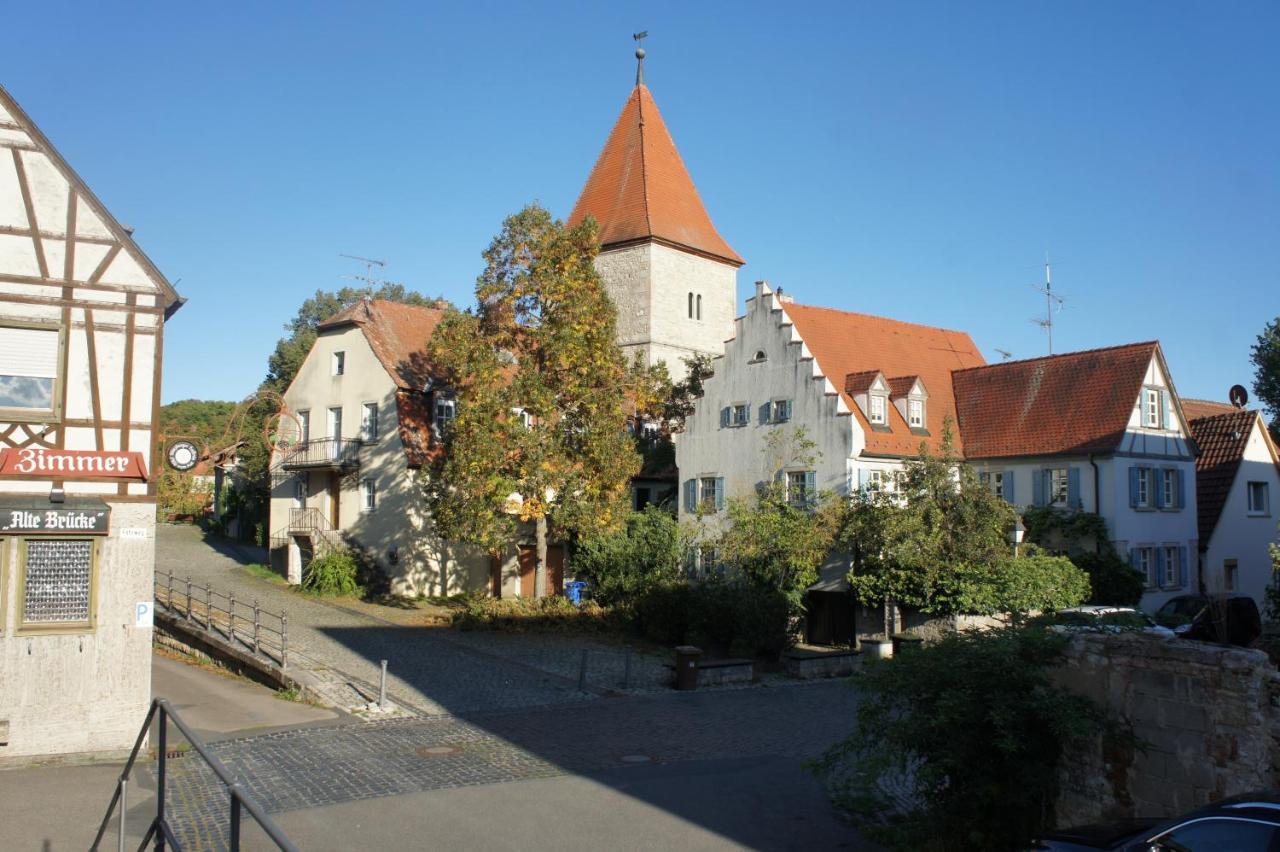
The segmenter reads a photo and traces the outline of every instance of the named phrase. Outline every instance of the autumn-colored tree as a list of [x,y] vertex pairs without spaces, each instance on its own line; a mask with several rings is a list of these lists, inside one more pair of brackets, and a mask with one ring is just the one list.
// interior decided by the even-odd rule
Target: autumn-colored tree
[[519,521],[535,524],[537,546],[536,597],[547,592],[546,555],[549,523],[561,534],[586,536],[617,528],[626,519],[629,482],[641,463],[626,429],[624,398],[628,371],[615,341],[616,312],[593,265],[599,249],[598,228],[592,219],[569,229],[536,203],[505,220],[502,230],[485,252],[486,268],[476,283],[477,309],[468,312],[450,311],[433,334],[427,357],[457,399],[457,415],[444,438],[444,449],[425,473],[426,498],[435,524],[442,536],[479,545],[496,554],[513,540]]

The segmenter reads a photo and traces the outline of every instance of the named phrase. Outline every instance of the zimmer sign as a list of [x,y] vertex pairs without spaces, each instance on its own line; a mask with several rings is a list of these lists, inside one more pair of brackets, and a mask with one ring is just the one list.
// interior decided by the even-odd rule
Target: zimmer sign
[[35,447],[0,449],[0,477],[17,475],[35,477],[69,479],[90,479],[97,478],[147,480],[147,474],[142,453],[132,452],[56,450]]

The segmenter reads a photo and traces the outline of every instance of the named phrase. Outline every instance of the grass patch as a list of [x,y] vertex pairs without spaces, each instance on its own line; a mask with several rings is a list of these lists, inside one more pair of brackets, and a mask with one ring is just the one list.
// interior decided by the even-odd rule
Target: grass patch
[[279,585],[287,585],[287,580],[269,567],[265,565],[254,563],[238,566],[245,572],[255,578]]

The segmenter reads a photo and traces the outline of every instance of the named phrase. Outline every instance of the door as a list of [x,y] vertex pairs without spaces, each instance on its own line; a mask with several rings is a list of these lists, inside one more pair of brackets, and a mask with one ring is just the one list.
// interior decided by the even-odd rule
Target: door
[[330,523],[333,529],[340,529],[340,516],[339,512],[341,487],[340,474],[334,473],[329,475],[328,492],[328,498],[330,513]]
[[[518,560],[520,575],[520,593],[522,597],[534,597],[536,582],[536,547],[532,545],[520,545],[518,555]],[[563,595],[563,578],[564,550],[562,545],[547,545],[547,591],[549,595]]]
[[833,646],[845,646],[853,644],[855,631],[853,602],[848,592],[810,592],[807,597],[806,638],[807,642],[814,645]]

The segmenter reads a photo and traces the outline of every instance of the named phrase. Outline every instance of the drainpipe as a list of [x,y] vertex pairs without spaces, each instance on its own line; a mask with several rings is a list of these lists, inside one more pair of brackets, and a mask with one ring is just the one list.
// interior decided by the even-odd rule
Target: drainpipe
[[[1095,460],[1095,454],[1090,452],[1088,460],[1093,470],[1093,482],[1095,513],[1101,517],[1099,468]],[[1095,552],[1100,553],[1102,548],[1100,542],[1095,542]]]

